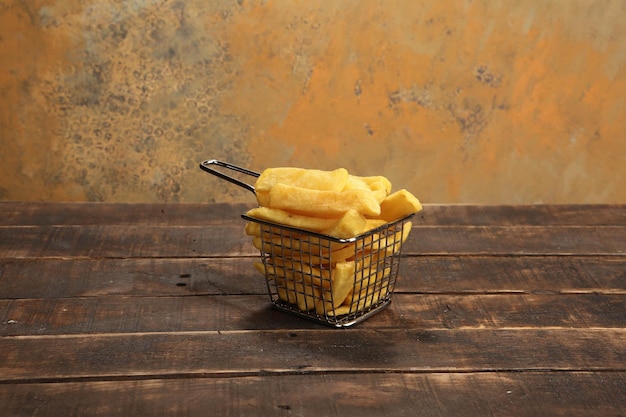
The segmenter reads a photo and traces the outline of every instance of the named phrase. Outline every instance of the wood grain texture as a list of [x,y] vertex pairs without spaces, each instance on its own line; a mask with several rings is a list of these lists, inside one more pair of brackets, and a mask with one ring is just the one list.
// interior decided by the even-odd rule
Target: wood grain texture
[[[10,323],[0,327],[0,336],[41,335],[74,335],[78,334],[221,331],[234,331],[238,329],[272,330],[296,327],[319,330],[322,326],[272,309],[269,297],[264,295],[138,297],[124,296],[46,299],[0,300],[0,323]],[[626,297],[621,295],[581,294],[561,294],[543,295],[525,294],[457,295],[411,294],[399,293],[394,295],[391,306],[358,326],[365,329],[488,329],[511,328],[626,328]]]
[[[0,260],[0,295],[5,299],[22,298],[99,297],[111,295],[144,296],[225,295],[266,294],[265,279],[252,267],[257,256],[228,258],[82,259],[30,259]],[[626,259],[622,257],[538,256],[420,256],[402,258],[396,291],[410,293],[585,293],[626,294]]]
[[[118,225],[58,226],[0,227],[0,251],[4,258],[58,258],[77,257],[100,258],[158,258],[169,257],[176,258],[230,256],[253,256],[259,254],[245,234],[242,225],[188,226],[140,226]],[[626,228],[617,226],[558,226],[552,227],[534,226],[425,226],[414,228],[403,246],[403,254],[408,255],[439,255],[448,254],[471,255],[626,255]]]
[[626,409],[626,372],[491,372],[469,373],[407,372],[409,373],[301,374],[220,378],[162,379],[53,383],[0,384],[0,402],[8,415],[52,417],[78,415],[109,416],[126,414],[130,411],[139,416],[221,416],[236,417],[259,416],[324,416],[337,417],[350,416],[379,417],[386,416],[405,417],[424,416],[441,417],[456,416],[581,417],[621,417]]
[[[0,225],[94,225],[103,224],[152,225],[195,225],[233,222],[240,225],[239,215],[252,208],[255,204],[185,203],[107,203],[71,202],[50,204],[45,202],[8,202],[0,201]],[[524,225],[547,226],[565,225],[582,226],[588,225],[621,226],[626,224],[625,205],[614,204],[576,205],[476,205],[467,204],[447,205],[424,204],[423,209],[415,218],[415,225],[469,225],[473,226],[500,225]]]
[[532,327],[524,329],[456,329],[436,330],[407,327],[403,329],[352,329],[348,331],[331,331],[324,329],[296,329],[215,331],[49,336],[7,336],[0,338],[0,380],[7,382],[35,382],[85,379],[185,377],[212,376],[219,377],[257,375],[266,373],[403,372],[556,371],[626,371],[626,329],[539,329]]
[[165,203],[144,204],[138,203],[76,203],[72,202],[53,204],[42,202],[0,202],[0,225],[41,225],[105,225],[109,224],[126,225],[198,225],[231,222],[240,224],[240,215],[254,206],[250,204],[188,203],[171,204]]
[[397,286],[391,306],[350,330],[334,329],[272,309],[263,278],[251,265],[259,256],[244,233],[238,205],[50,204],[0,203],[0,274],[0,403],[8,415],[210,415],[449,416],[515,415],[520,416],[626,416],[626,230],[624,206],[427,206],[430,216],[419,217],[404,248]]

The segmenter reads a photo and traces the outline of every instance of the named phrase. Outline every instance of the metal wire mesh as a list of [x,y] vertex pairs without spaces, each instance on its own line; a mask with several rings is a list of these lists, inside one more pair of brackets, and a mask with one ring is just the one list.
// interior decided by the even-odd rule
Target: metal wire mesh
[[341,239],[271,223],[243,215],[244,219],[260,224],[260,251],[269,297],[277,309],[335,327],[346,327],[360,322],[388,306],[395,286],[399,267],[402,243],[408,232],[410,216],[377,228],[355,238]]

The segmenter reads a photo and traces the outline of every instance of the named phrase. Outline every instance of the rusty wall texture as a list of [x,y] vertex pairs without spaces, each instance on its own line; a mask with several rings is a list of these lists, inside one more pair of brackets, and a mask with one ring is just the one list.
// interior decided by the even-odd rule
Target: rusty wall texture
[[213,157],[254,169],[287,165],[326,169],[345,167],[357,175],[387,175],[396,188],[407,188],[427,203],[597,203],[626,202],[626,29],[626,0],[439,0],[207,1],[203,0],[1,0],[0,11],[0,199],[147,202],[254,201],[249,193],[198,170],[199,161]]

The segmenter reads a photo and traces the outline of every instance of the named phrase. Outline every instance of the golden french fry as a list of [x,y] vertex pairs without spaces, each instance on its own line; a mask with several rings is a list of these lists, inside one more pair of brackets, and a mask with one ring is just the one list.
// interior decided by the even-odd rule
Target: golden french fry
[[335,308],[331,309],[324,310],[324,306],[321,300],[316,304],[316,313],[320,315],[325,315],[329,317],[340,316],[352,313],[352,307],[349,303],[348,305],[343,304]]
[[401,231],[398,231],[390,235],[386,235],[374,234],[372,245],[365,249],[372,251],[377,251],[384,250],[385,254],[388,256],[400,251],[402,245],[407,239],[410,233],[412,226],[412,222],[409,221],[404,224]]
[[[261,249],[260,240],[255,240],[255,238],[262,238],[267,247],[275,246],[278,248],[284,248],[299,251],[303,253],[321,254],[325,258],[329,253],[338,251],[346,247],[347,243],[331,241],[325,238],[320,238],[301,233],[292,233],[284,230],[277,233],[263,233],[262,237],[259,230],[259,234],[251,234],[254,246],[258,249]],[[273,248],[272,251],[276,252],[277,248]]]
[[321,288],[330,288],[331,284],[331,274],[328,269],[316,268],[308,264],[291,259],[278,257],[272,260],[274,261],[273,269],[276,275],[292,281],[301,282]]
[[313,253],[320,254],[324,254],[328,257],[330,252],[319,247],[319,245],[312,245],[307,242],[296,239],[282,237],[278,236],[270,238],[267,237],[253,236],[253,246],[258,249],[270,254],[279,255],[286,258],[295,256],[300,257]]
[[259,237],[253,237],[253,246],[260,250],[275,256],[301,263],[305,263],[311,265],[319,265],[327,267],[354,257],[355,255],[355,248],[353,244],[343,245],[329,252],[326,248],[320,248],[319,245],[311,245],[305,242],[301,242],[297,240],[287,239],[286,241],[276,238],[269,241],[264,241]]
[[368,190],[372,193],[379,204],[387,197],[391,189],[391,184],[385,177],[362,177],[351,175],[349,175],[347,184],[344,190],[355,189]]
[[328,229],[335,225],[338,219],[328,218],[323,218],[294,214],[290,212],[276,208],[258,207],[248,210],[247,214],[251,217],[267,221],[278,224],[311,231],[318,232]]
[[352,289],[354,285],[355,271],[356,265],[354,261],[349,262],[338,262],[333,270],[332,281],[332,291],[330,292],[332,296],[330,300],[332,303],[333,308],[337,307],[343,303],[348,294]]
[[377,282],[382,282],[388,278],[391,272],[391,268],[389,267],[378,268],[378,265],[371,265],[364,269],[361,276],[361,271],[356,274],[357,277],[353,286],[353,290],[359,292],[369,287],[375,286]]
[[371,190],[369,184],[360,177],[352,175],[349,175],[347,181],[347,182],[342,191],[344,190],[353,189]]
[[361,311],[380,301],[381,298],[387,297],[388,293],[388,282],[384,282],[380,287],[373,290],[371,288],[367,288],[359,292],[355,292],[352,296],[347,297],[342,307],[348,307],[352,312]]
[[401,245],[405,242],[409,235],[413,223],[409,221],[402,226],[402,230],[392,233],[386,234],[385,230],[365,236],[363,239],[358,240],[357,249],[358,256],[364,257],[379,252],[381,256],[389,256],[397,252],[401,249]]
[[375,217],[380,215],[380,204],[372,190],[354,189],[349,189],[342,191],[315,190],[287,185],[280,183],[273,186],[269,193],[269,207],[280,209],[302,215],[327,218],[332,217],[336,218],[345,214],[348,210],[353,209],[366,216]]
[[286,280],[284,286],[277,286],[277,292],[280,299],[291,304],[297,305],[301,311],[308,311],[314,309],[316,305],[316,300],[320,299],[320,294],[319,290],[311,285],[305,285],[301,283]]
[[256,261],[258,262],[254,262],[253,267],[259,272],[264,275],[266,275],[266,268],[262,261]]
[[362,234],[366,229],[367,223],[367,219],[355,209],[349,209],[332,227],[321,232],[324,234],[335,237],[348,239]]
[[330,171],[290,167],[279,167],[275,168],[269,168],[263,171],[254,184],[256,190],[269,190],[276,184],[281,183],[298,187],[321,190],[340,191],[344,188],[348,180],[349,173],[346,169],[340,168]]
[[347,260],[353,260],[355,256],[356,252],[355,245],[351,244],[335,251],[331,252],[331,260],[333,264],[339,262],[343,262]]
[[[331,222],[330,219],[320,219],[307,216],[295,215],[289,216],[289,220],[282,221],[288,221],[295,225],[296,223],[300,225],[299,228],[317,232],[334,237],[348,239],[359,235],[370,229],[373,226],[377,226],[385,223],[383,220],[368,219],[360,213],[353,209],[349,209],[342,217],[335,219]],[[258,218],[281,220],[286,214],[275,209],[262,208],[262,210],[254,209],[250,210],[248,214]],[[257,224],[246,224],[246,234],[253,236],[261,236],[261,227]],[[291,233],[283,233],[281,238],[287,237],[295,239],[302,238]],[[316,230],[320,227],[331,223],[331,226],[323,230]],[[312,239],[311,243],[319,242],[319,239]]]
[[381,204],[388,195],[384,190],[372,190],[372,194],[373,194],[375,199],[378,201],[379,205]]
[[330,291],[323,291],[323,298],[317,302],[316,311],[319,314],[327,313],[340,306],[345,300],[347,296],[354,287],[355,268],[356,264],[353,262],[341,262],[336,265],[332,272],[331,285]]
[[341,191],[345,186],[348,180],[348,170],[341,168],[331,171],[327,171],[289,167],[278,167],[276,168],[269,168],[263,171],[254,184],[255,189],[255,193],[260,206],[269,206],[269,193],[272,187],[279,183],[304,188],[320,190],[337,191]]
[[[292,304],[297,305],[300,310],[307,311],[314,309],[317,301],[321,298],[320,286],[324,281],[319,277],[313,277],[310,275],[294,269],[286,269],[276,265],[265,265],[259,262],[255,264],[255,268],[266,275],[269,280],[274,280],[276,287],[277,294],[282,301]],[[327,280],[327,285],[330,286],[330,276]],[[320,270],[319,275],[323,275]]]
[[366,232],[376,228],[384,225],[388,223],[387,222],[381,219],[366,219],[366,224],[364,232],[365,231]]
[[355,261],[350,262],[341,262],[336,264],[332,274],[332,290],[326,293],[331,296],[325,299],[329,301],[334,308],[342,304],[348,294],[354,285],[355,267]]
[[384,199],[380,205],[381,210],[379,215],[373,217],[390,222],[404,217],[410,214],[418,212],[422,210],[422,206],[419,200],[415,196],[405,189],[402,189],[391,194]]
[[261,231],[260,224],[255,222],[250,221],[252,222],[247,222],[245,226],[245,231],[246,235],[251,236],[259,236],[261,235]]
[[382,176],[369,176],[365,177],[358,177],[368,185],[371,190],[375,191],[379,190],[383,190],[387,196],[390,194],[392,189],[392,185],[390,181],[386,177]]
[[300,310],[307,311],[314,309],[317,301],[321,298],[320,289],[308,282],[304,282],[298,281],[304,276],[301,274],[293,274],[293,271],[288,270],[272,265],[265,265],[260,262],[253,264],[257,270],[265,275],[270,280],[275,280],[277,294],[282,301],[292,304],[297,305]]
[[[276,245],[292,248],[305,251],[321,251],[325,253],[343,248],[345,244],[336,242],[332,242],[292,231],[274,229],[271,233],[265,232],[263,237],[266,242],[271,242]],[[259,223],[253,221],[246,223],[245,230],[246,234],[253,237],[261,237],[262,233],[262,229]],[[275,214],[270,214],[269,218]],[[324,222],[329,224],[331,222]]]

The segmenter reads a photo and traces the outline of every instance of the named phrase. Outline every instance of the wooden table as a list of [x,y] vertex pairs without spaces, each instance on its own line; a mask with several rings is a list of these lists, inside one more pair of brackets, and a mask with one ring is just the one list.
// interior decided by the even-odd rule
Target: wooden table
[[242,205],[166,204],[0,203],[0,415],[11,416],[367,416],[626,416],[626,205],[579,206],[425,206],[405,246],[397,287],[390,307],[352,328],[336,330],[271,308],[263,277],[251,267],[258,254],[243,231]]

